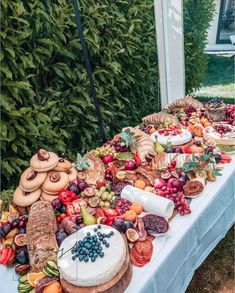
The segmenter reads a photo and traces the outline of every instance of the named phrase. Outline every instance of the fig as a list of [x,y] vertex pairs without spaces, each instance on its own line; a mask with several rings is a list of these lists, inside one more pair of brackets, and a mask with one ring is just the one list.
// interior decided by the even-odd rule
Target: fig
[[166,180],[170,178],[171,178],[171,173],[167,171],[168,172],[162,172],[160,176],[161,176],[161,178]]
[[80,180],[77,185],[80,191],[84,191],[86,187],[87,188],[88,187],[87,183],[82,180]]
[[16,261],[21,264],[27,264],[29,260],[28,258],[28,254],[26,246],[22,247],[21,248],[16,250]]
[[26,234],[20,234],[16,235],[14,240],[15,244],[19,247],[22,247],[26,245]]
[[164,186],[166,186],[166,181],[164,179],[160,178],[155,178],[157,179],[154,179],[153,185],[155,189],[160,189]]
[[26,179],[28,180],[32,180],[36,178],[37,174],[37,172],[33,170],[32,170],[27,174]]
[[88,197],[93,197],[95,195],[95,191],[92,187],[88,187],[84,189],[84,195]]
[[136,164],[134,160],[130,160],[126,162],[124,166],[126,170],[133,170],[137,168]]
[[120,171],[116,173],[116,178],[120,181],[124,181],[126,177],[126,172],[124,171]]
[[58,230],[56,233],[56,239],[59,246],[66,237],[67,237],[67,234],[63,231]]
[[84,180],[86,178],[86,174],[83,172],[79,172],[77,176],[80,180]]
[[59,181],[60,179],[60,174],[57,172],[55,172],[51,174],[50,177],[50,181],[54,183]]
[[123,219],[119,218],[116,218],[113,220],[112,227],[116,229],[120,232],[121,232],[125,233],[127,229],[126,226],[125,221]]
[[74,183],[70,183],[68,187],[66,188],[71,191],[73,191],[77,196],[79,192],[79,190],[78,186]]
[[99,198],[95,196],[96,197],[93,197],[89,198],[88,202],[91,207],[97,207],[100,201],[100,199]]
[[139,239],[139,235],[136,230],[135,230],[131,228],[130,228],[128,229],[127,229],[126,233],[127,239],[131,242],[135,242]]
[[44,149],[39,149],[37,154],[38,160],[43,161],[45,161],[49,159],[50,158],[50,154]]

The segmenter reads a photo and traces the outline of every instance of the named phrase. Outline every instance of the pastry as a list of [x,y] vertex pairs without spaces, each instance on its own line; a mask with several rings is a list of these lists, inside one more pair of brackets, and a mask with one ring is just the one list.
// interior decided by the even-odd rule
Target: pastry
[[42,188],[43,191],[49,194],[58,194],[59,191],[67,187],[69,183],[69,178],[68,174],[64,172],[63,172],[52,171],[48,172],[47,176],[41,188]]
[[169,113],[176,113],[180,111],[180,109],[185,108],[189,106],[193,107],[196,109],[194,110],[200,109],[204,109],[204,107],[202,103],[193,98],[189,96],[187,96],[184,98],[178,99],[173,102],[172,103],[167,105],[164,109],[165,110]]
[[129,127],[125,128],[122,131],[129,129],[132,134],[133,132],[133,135],[131,145],[131,150],[134,154],[135,153],[137,152],[141,160],[141,161],[145,162],[146,160],[146,156],[155,156],[154,146],[154,142],[153,141],[148,134],[145,133],[141,130],[137,128]]
[[63,171],[65,172],[72,168],[72,164],[69,161],[62,158],[59,158],[57,166],[52,170],[59,171]]
[[113,233],[111,237],[107,239],[110,247],[103,247],[103,257],[98,256],[93,263],[90,259],[88,262],[83,261],[79,261],[80,258],[72,259],[73,254],[71,252],[71,248],[79,241],[83,240],[87,233],[90,233],[91,236],[96,235],[94,229],[98,230],[99,225],[89,225],[91,226],[86,226],[77,232],[67,237],[62,243],[59,250],[57,261],[60,272],[60,276],[68,282],[77,286],[85,287],[94,286],[98,286],[107,282],[113,278],[121,269],[125,261],[126,255],[126,245],[124,239],[120,233],[115,229],[111,227],[104,225],[100,225],[101,229],[99,231],[106,234]]
[[78,173],[78,172],[75,167],[72,167],[72,168],[66,171],[66,173],[67,173],[69,178],[69,182],[70,182],[77,179]]
[[231,146],[235,145],[235,126],[233,126],[228,124],[223,123],[219,124],[214,124],[216,125],[206,127],[203,131],[203,136],[205,140],[214,142],[215,143],[219,145],[231,145]]
[[86,178],[85,180],[87,184],[92,185],[96,185],[97,181],[103,182],[104,178],[105,171],[105,167],[103,161],[99,158],[92,154],[90,154],[86,156],[86,158],[90,166],[89,168],[83,171],[85,174]]
[[47,173],[45,172],[41,172],[39,173],[35,171],[30,167],[23,172],[20,178],[20,182],[19,185],[22,190],[26,192],[31,192],[37,189],[41,186],[45,179],[47,175]]
[[48,202],[52,202],[53,200],[57,198],[57,195],[55,195],[49,194],[44,191],[42,191],[41,196],[41,200],[48,201]]
[[226,120],[226,106],[224,102],[219,98],[215,98],[213,99],[207,103],[206,104],[206,111],[205,113],[208,119],[209,119],[216,122],[217,121],[222,121]]
[[51,152],[47,152],[47,151],[43,149],[39,149],[39,151],[32,157],[30,161],[30,165],[32,169],[38,172],[45,172],[53,169],[58,163],[59,158],[55,153]]
[[13,200],[16,205],[22,207],[27,207],[31,205],[39,199],[41,194],[41,189],[39,188],[36,190],[32,192],[28,193],[24,192],[20,187],[17,187],[13,195]]
[[158,112],[160,113],[154,113],[144,117],[144,118],[141,119],[146,126],[151,125],[157,126],[162,125],[162,127],[168,126],[171,125],[179,125],[179,121],[177,117],[178,116],[176,116],[162,112]]
[[152,134],[151,133],[151,138],[154,142],[156,141],[161,144],[166,145],[166,144],[177,145],[182,145],[188,142],[192,139],[192,137],[191,133],[187,129],[181,128],[177,126],[169,126],[169,127],[162,129],[157,130],[157,131]]
[[26,242],[28,250],[29,256],[30,265],[33,272],[40,272],[49,260],[56,261],[57,253],[58,248],[56,239],[55,234],[57,227],[55,219],[54,212],[50,203],[43,201],[38,201],[32,205],[29,215],[28,222],[26,228]]

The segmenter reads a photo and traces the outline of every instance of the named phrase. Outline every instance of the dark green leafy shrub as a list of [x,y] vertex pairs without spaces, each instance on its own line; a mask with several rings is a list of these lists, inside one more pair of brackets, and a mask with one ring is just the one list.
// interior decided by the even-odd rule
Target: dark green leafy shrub
[[[1,150],[2,154],[1,165],[3,188],[17,182],[17,177],[27,164],[27,159],[40,147],[44,147],[66,155],[73,159],[72,153],[98,144],[98,130],[94,107],[89,92],[89,85],[83,59],[80,42],[77,36],[74,16],[71,1],[60,0],[50,1],[38,1],[2,0],[1,5],[1,40],[2,44],[1,57],[1,75],[2,87],[1,104],[2,108],[1,137]],[[118,1],[106,0],[102,1],[80,0],[79,4],[83,15],[85,38],[89,48],[97,93],[100,100],[107,138],[126,124],[136,125],[142,116],[158,108],[157,91],[157,65],[156,46],[154,28],[153,3],[149,0]]]
[[203,81],[208,61],[207,55],[205,55],[203,51],[204,51],[207,40],[207,32],[215,11],[215,0],[184,0],[184,23],[185,63],[186,89],[187,93],[191,92],[195,89],[199,88],[201,82]]

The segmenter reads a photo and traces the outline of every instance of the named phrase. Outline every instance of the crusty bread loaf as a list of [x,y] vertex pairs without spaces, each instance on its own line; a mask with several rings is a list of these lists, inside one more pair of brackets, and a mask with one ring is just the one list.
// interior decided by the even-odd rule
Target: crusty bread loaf
[[179,99],[176,100],[170,104],[169,104],[163,109],[165,110],[169,113],[176,113],[178,112],[180,108],[184,108],[188,106],[192,106],[197,109],[201,109],[204,108],[204,105],[199,101],[195,99],[190,96],[186,96],[186,97]]
[[175,116],[171,114],[169,114],[162,112],[158,112],[160,113],[155,113],[148,115],[141,119],[146,126],[149,125],[159,126],[160,125],[164,126],[173,125],[179,125],[179,119]]
[[50,203],[45,201],[38,201],[33,204],[30,208],[29,217],[26,229],[26,242],[29,254],[30,265],[32,272],[39,272],[46,265],[47,261],[51,260],[56,262],[57,256],[57,252],[58,248],[56,239],[55,234],[57,227],[54,214],[52,207]]

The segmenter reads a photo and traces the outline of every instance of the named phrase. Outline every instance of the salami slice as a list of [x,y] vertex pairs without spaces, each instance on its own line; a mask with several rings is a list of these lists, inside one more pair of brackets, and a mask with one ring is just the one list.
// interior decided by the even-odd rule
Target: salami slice
[[130,258],[133,265],[140,267],[144,266],[146,264],[150,261],[152,254],[153,250],[153,246],[151,241],[147,239],[145,240],[136,242],[131,250],[130,254]]
[[183,188],[183,193],[184,191],[185,196],[190,197],[194,197],[201,193],[203,190],[205,186],[205,180],[199,179],[200,178],[196,178],[189,181],[185,184]]
[[145,228],[149,234],[160,234],[165,233],[168,231],[169,227],[169,225],[166,219],[162,217],[152,214],[148,214],[143,217],[143,219]]

